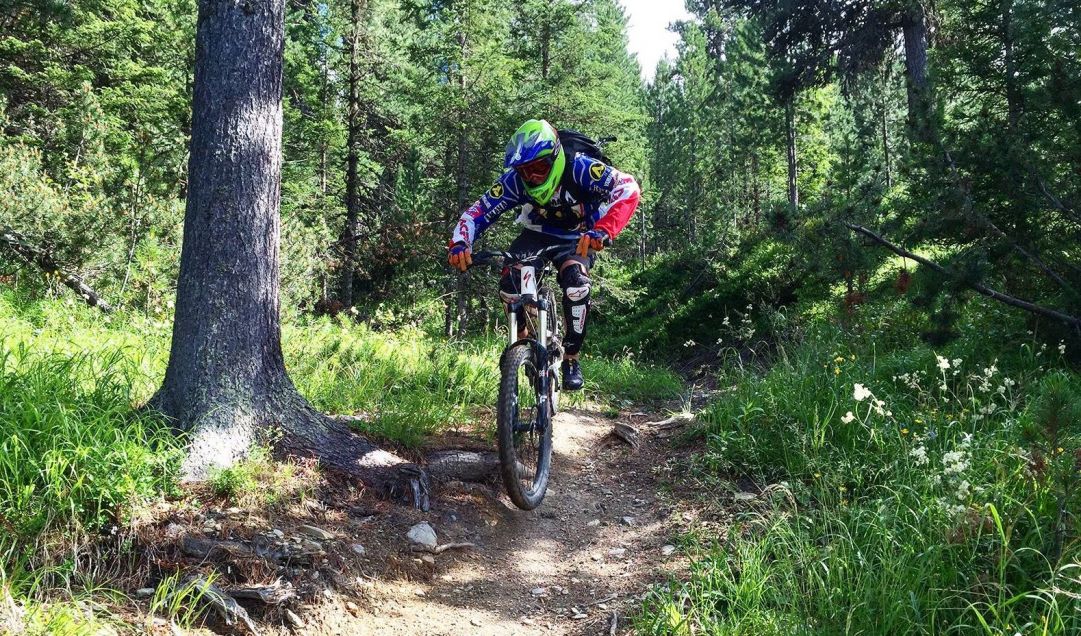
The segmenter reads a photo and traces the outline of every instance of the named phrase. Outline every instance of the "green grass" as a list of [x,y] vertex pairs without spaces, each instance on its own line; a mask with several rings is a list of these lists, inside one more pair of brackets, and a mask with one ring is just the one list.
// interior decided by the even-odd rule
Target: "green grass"
[[[69,300],[26,301],[0,290],[0,589],[26,611],[22,621],[32,633],[78,633],[92,623],[78,620],[82,613],[49,601],[48,591],[95,589],[104,582],[84,579],[79,564],[90,556],[97,536],[108,536],[115,524],[121,526],[149,500],[173,493],[183,445],[161,420],[137,409],[159,386],[167,360],[171,324],[167,316],[120,312],[108,316]],[[502,341],[492,336],[449,342],[416,325],[383,332],[346,320],[293,318],[283,326],[283,345],[288,371],[301,392],[321,411],[364,415],[363,432],[400,445],[417,446],[429,435],[452,429],[490,432]],[[624,401],[670,399],[679,395],[680,383],[673,373],[626,359],[589,358],[584,364],[590,378],[588,395],[571,400],[619,404]],[[211,495],[256,505],[274,505],[273,493],[310,487],[310,475],[291,472],[292,466],[268,462],[265,454],[256,453],[250,460],[214,474],[209,484]]]
[[[973,307],[962,338],[939,352],[899,334],[909,328],[898,308],[886,307],[848,334],[831,325],[820,325],[804,338],[780,347],[774,365],[764,373],[727,368],[720,384],[733,387],[697,416],[701,424],[690,441],[702,448],[689,467],[713,479],[742,474],[775,486],[766,506],[737,513],[727,537],[689,538],[696,559],[689,579],[657,588],[645,604],[638,629],[651,634],[969,634],[1081,634],[1081,375],[1070,370],[1056,348],[1014,338],[1000,341],[987,337],[1005,329],[994,309]],[[898,343],[885,352],[882,343]]]

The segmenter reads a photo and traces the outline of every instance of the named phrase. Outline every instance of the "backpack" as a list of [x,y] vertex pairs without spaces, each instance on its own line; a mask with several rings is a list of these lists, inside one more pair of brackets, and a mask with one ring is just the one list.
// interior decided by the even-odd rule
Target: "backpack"
[[599,160],[608,165],[612,165],[611,161],[605,154],[602,148],[602,144],[617,140],[613,137],[603,138],[600,142],[578,131],[570,129],[561,129],[557,131],[563,150],[571,161],[580,152],[594,159]]
[[614,167],[611,161],[603,151],[602,145],[616,140],[616,137],[606,137],[598,141],[578,131],[570,129],[561,129],[557,131],[563,151],[568,159],[568,169],[564,171],[561,180],[561,185],[572,193],[577,200],[583,201],[586,193],[582,192],[581,188],[574,182],[571,164],[575,156],[580,153]]

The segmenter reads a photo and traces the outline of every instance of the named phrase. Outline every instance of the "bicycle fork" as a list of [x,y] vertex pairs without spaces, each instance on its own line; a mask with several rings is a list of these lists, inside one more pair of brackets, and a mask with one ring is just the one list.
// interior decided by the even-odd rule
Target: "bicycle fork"
[[[508,350],[517,344],[528,343],[533,347],[535,360],[535,390],[537,394],[538,410],[536,419],[539,430],[542,434],[550,422],[551,409],[549,407],[549,356],[545,341],[548,331],[548,300],[539,296],[536,283],[535,268],[524,264],[521,268],[521,298],[509,307],[508,318]],[[518,338],[518,310],[525,308],[527,312],[529,307],[537,308],[539,333],[527,338]],[[515,431],[527,433],[532,426],[515,423]]]

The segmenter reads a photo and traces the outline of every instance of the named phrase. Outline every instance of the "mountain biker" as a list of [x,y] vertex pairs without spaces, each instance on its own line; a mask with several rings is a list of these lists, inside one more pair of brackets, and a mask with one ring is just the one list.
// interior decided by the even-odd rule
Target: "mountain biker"
[[[505,172],[485,194],[462,213],[449,244],[449,263],[464,273],[472,263],[471,248],[474,241],[508,209],[523,206],[516,222],[525,227],[507,250],[512,253],[535,252],[557,245],[576,246],[575,253],[554,260],[559,273],[558,280],[563,292],[563,308],[566,327],[562,368],[562,387],[572,391],[581,389],[584,383],[579,363],[579,356],[585,335],[591,284],[589,272],[594,260],[589,250],[598,251],[610,244],[626,226],[639,203],[640,189],[634,177],[580,151],[568,157],[557,131],[547,120],[526,121],[512,136],[505,153]],[[519,277],[504,269],[500,285],[501,296],[507,306],[518,299]]]

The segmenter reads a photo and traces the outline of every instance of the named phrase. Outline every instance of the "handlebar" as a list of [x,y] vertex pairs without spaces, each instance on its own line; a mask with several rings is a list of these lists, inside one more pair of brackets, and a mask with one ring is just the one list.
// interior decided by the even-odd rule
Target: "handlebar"
[[554,260],[574,253],[577,249],[576,245],[554,245],[535,252],[512,253],[503,251],[485,251],[474,253],[472,257],[473,266],[488,264],[501,260],[503,265],[514,265],[545,257]]

